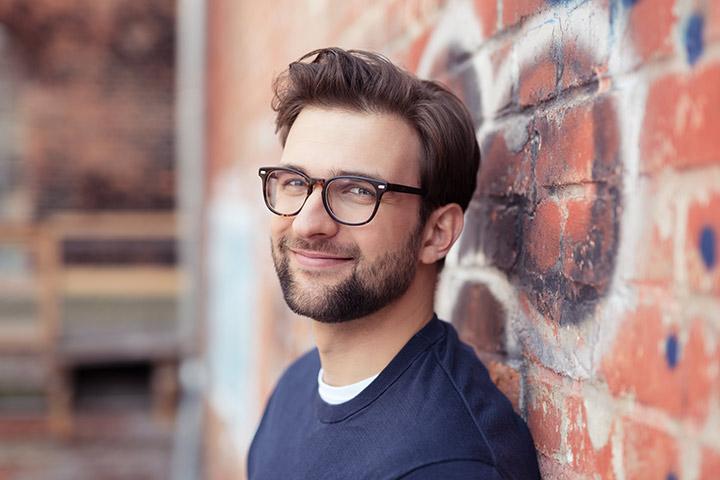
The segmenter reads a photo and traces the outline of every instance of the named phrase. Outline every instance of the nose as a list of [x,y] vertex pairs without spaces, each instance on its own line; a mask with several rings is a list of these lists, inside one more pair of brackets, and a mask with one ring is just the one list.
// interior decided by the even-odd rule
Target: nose
[[336,234],[339,226],[329,215],[324,206],[322,199],[322,187],[318,185],[307,199],[302,209],[293,219],[292,229],[300,237],[307,238],[330,237]]

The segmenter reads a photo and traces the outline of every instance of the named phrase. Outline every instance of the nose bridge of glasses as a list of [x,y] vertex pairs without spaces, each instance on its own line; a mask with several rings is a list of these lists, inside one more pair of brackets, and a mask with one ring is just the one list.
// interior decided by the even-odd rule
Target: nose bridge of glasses
[[320,187],[324,189],[327,182],[326,179],[320,178],[312,178],[308,177],[308,195],[312,194],[314,190],[316,185],[320,185]]
[[304,202],[303,203],[303,207],[305,206],[312,195],[315,191],[316,184],[321,187],[320,194],[321,202],[324,206],[325,202],[324,196],[325,194],[325,186],[327,182],[326,179],[320,178],[315,178],[307,177],[307,183],[308,181],[307,190],[307,194]]

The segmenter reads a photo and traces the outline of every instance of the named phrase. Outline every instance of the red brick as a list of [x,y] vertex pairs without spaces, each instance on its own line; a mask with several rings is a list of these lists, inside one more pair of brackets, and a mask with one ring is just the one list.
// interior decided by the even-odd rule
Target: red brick
[[707,448],[703,450],[701,467],[700,480],[717,480],[720,476],[720,451]]
[[536,172],[538,186],[547,186],[589,182],[595,180],[607,179],[617,182],[619,178],[619,137],[614,104],[610,97],[602,96],[595,100],[537,119],[537,128],[541,138],[541,146],[538,153]]
[[591,233],[594,226],[592,220],[592,211],[595,200],[595,185],[590,184],[586,190],[585,198],[569,200],[565,204],[567,212],[563,235],[563,272],[567,277],[580,281],[583,277],[582,272],[594,269],[594,263],[586,261],[586,251],[595,247],[589,244],[592,242]]
[[504,28],[510,26],[535,13],[540,11],[546,4],[541,0],[503,0],[502,23]]
[[623,419],[623,464],[626,478],[630,480],[641,479],[666,479],[669,473],[679,474],[678,446],[676,440],[665,432],[630,419]]
[[[674,415],[679,415],[681,410],[681,399],[677,394],[680,384],[675,371],[670,368],[665,360],[664,342],[668,335],[675,332],[662,324],[662,308],[658,305],[641,305],[636,310],[629,313],[621,325],[621,334],[617,336],[614,348],[604,357],[602,369],[612,395],[634,395],[638,402],[660,407]],[[668,394],[671,390],[676,394]],[[640,364],[644,368],[637,368]]]
[[[688,212],[688,221],[686,231],[687,239],[685,247],[686,261],[686,268],[691,289],[698,292],[720,295],[720,193],[714,193],[690,205]],[[720,160],[720,151],[717,156]]]
[[577,42],[570,38],[564,38],[565,42],[561,45],[562,51],[562,75],[559,82],[561,90],[587,84],[597,79],[600,75],[604,75],[608,68],[607,61],[607,57],[600,58],[596,58],[593,53],[580,47]]
[[530,132],[527,132],[528,140],[521,150],[516,152],[510,149],[506,143],[505,136],[501,130],[486,135],[481,148],[482,156],[482,164],[478,177],[477,194],[485,196],[503,196],[516,194],[527,196],[532,192],[533,187],[532,180],[532,164],[529,152],[531,145]]
[[631,38],[631,43],[643,62],[655,57],[665,56],[673,53],[673,31],[677,18],[674,12],[676,0],[639,0],[629,11],[629,31]]
[[512,269],[516,262],[520,247],[518,235],[518,227],[519,219],[522,213],[519,207],[482,198],[475,202],[471,203],[466,214],[466,222],[458,248],[461,259],[468,254],[473,255],[481,251],[490,263],[496,267],[506,271]]
[[717,147],[717,140],[720,136],[720,86],[720,64],[715,64],[704,68],[693,70],[689,75],[675,74],[662,77],[652,84],[649,91],[640,142],[642,161],[641,169],[646,172],[655,171],[666,166],[674,168],[686,168],[717,164],[720,160],[720,154]]
[[474,6],[475,14],[483,30],[483,37],[488,38],[494,35],[497,29],[497,19],[498,15],[497,8],[497,0],[474,0]]
[[505,353],[505,326],[506,322],[504,309],[484,283],[469,282],[462,285],[453,310],[451,320],[456,327],[462,339],[480,352]]
[[[661,409],[677,418],[690,418],[701,423],[707,415],[712,386],[711,366],[716,360],[716,353],[706,351],[703,337],[706,333],[700,320],[693,321],[687,328],[687,340],[684,341],[679,327],[664,324],[661,317],[671,307],[657,303],[650,305],[640,305],[636,310],[629,313],[622,323],[620,332],[612,349],[603,360],[601,370],[612,394],[618,396],[629,396],[639,403]],[[668,349],[672,339],[677,342],[676,365],[672,366],[669,360]]]
[[704,17],[706,21],[705,30],[706,32],[705,37],[706,43],[720,39],[720,3],[716,2],[708,2],[706,9],[706,14]]
[[615,263],[615,255],[618,240],[617,236],[618,210],[620,200],[617,191],[609,190],[602,184],[584,184],[584,198],[565,201],[567,217],[563,234],[563,273],[568,280],[587,286],[593,286],[601,295],[608,287]]
[[528,398],[527,423],[532,434],[535,445],[539,453],[543,453],[551,457],[557,456],[561,452],[562,438],[562,420],[565,413],[563,409],[563,396],[560,392],[561,379],[555,381],[530,377],[526,386]]
[[556,92],[557,65],[549,55],[539,60],[538,62],[524,68],[519,75],[518,103],[523,106],[536,104],[554,96]]
[[681,362],[679,366],[682,377],[682,389],[680,393],[682,397],[684,410],[690,418],[694,419],[698,424],[702,424],[708,416],[713,386],[718,384],[718,379],[717,369],[720,364],[720,351],[710,352],[706,350],[706,337],[712,334],[704,326],[703,319],[695,318],[691,322],[688,339],[682,350]]
[[582,241],[585,237],[590,226],[592,211],[592,197],[594,197],[594,187],[586,198],[569,200],[566,204],[568,214],[564,232],[567,239],[575,242]]
[[539,203],[536,209],[534,217],[529,220],[527,239],[525,243],[527,245],[531,259],[540,272],[546,271],[555,265],[558,260],[560,255],[562,219],[562,215],[558,204],[551,200],[544,200]]

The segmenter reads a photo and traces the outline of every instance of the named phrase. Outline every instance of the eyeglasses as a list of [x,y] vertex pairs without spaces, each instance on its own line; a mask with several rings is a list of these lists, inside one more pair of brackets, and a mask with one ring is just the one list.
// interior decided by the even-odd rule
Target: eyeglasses
[[264,167],[259,169],[259,175],[262,180],[264,201],[269,210],[278,215],[285,216],[293,216],[299,213],[318,183],[322,186],[322,198],[324,207],[332,219],[341,224],[353,226],[364,225],[371,221],[377,212],[382,197],[387,191],[391,191],[419,195],[425,195],[424,189],[391,183],[380,180],[358,176],[348,175],[336,176],[328,179],[314,178],[292,168],[280,167]]

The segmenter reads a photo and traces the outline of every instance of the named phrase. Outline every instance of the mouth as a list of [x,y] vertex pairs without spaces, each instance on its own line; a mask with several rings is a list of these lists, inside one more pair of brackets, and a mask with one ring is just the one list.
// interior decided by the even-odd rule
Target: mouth
[[305,268],[318,269],[333,268],[349,264],[355,259],[352,257],[348,257],[335,255],[322,252],[298,249],[290,249],[292,256],[297,262],[301,266]]

